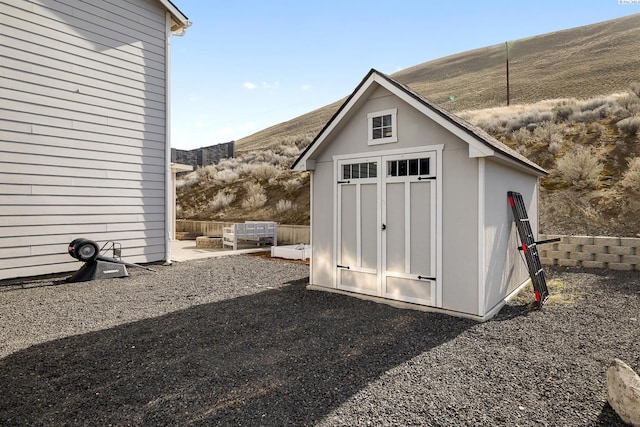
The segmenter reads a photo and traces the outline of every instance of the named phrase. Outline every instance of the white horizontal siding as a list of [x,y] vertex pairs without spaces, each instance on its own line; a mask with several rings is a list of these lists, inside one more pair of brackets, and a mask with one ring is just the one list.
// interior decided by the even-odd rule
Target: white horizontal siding
[[[144,189],[151,185],[150,181],[155,181],[163,183],[161,174],[157,173],[142,173],[78,168],[37,165],[37,167],[28,167],[24,164],[12,163],[4,163],[0,162],[0,170],[7,173],[36,175],[64,177],[93,178],[104,180],[127,180],[131,181],[131,185],[142,185]],[[110,181],[103,181],[101,186],[110,187]]]
[[157,0],[34,0],[28,1],[0,0],[0,234],[0,279],[76,270],[81,264],[67,255],[68,242],[79,237],[87,237],[102,245],[108,241],[121,242],[125,260],[132,262],[162,261],[165,251],[165,147],[166,141],[165,10]]
[[11,230],[16,226],[22,226],[53,225],[102,224],[107,223],[111,225],[122,223],[133,223],[160,222],[164,220],[164,216],[161,212],[160,214],[130,214],[108,215],[88,215],[76,216],[46,215],[26,217],[12,217],[3,218],[8,222],[4,225],[12,225]]
[[[75,188],[89,187],[94,188],[109,188],[132,189],[143,189],[155,190],[164,188],[164,180],[153,181],[146,179],[143,174],[139,180],[121,180],[111,179],[107,180],[100,178],[90,178],[69,176],[38,175],[18,174],[4,173],[0,172],[0,182],[8,183],[32,185],[54,185],[71,186]],[[31,172],[43,172],[41,167],[36,170]]]

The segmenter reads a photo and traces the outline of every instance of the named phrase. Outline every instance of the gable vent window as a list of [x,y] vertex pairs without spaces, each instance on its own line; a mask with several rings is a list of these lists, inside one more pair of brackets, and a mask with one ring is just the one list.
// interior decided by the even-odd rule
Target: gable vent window
[[371,145],[381,144],[397,142],[397,108],[368,114],[368,144]]

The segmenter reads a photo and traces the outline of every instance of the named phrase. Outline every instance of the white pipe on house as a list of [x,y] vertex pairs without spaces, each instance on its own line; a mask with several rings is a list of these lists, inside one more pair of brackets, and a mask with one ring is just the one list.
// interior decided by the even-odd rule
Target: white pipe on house
[[170,53],[171,27],[171,15],[168,10],[165,14],[166,25],[165,26],[165,122],[165,250],[164,261],[165,265],[171,265],[171,242],[173,222],[173,199],[171,161],[171,121],[170,84],[171,80],[170,75],[170,61],[171,57]]

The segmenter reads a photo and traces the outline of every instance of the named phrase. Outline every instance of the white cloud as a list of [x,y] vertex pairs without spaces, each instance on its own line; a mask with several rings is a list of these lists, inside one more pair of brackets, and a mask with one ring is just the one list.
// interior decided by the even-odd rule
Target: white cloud
[[257,85],[254,83],[250,82],[246,82],[242,85],[247,89],[252,90],[257,88]]
[[262,86],[265,89],[277,89],[279,86],[279,82],[277,81],[273,83],[262,82]]
[[299,88],[303,91],[308,91],[313,87],[309,84],[304,84]]

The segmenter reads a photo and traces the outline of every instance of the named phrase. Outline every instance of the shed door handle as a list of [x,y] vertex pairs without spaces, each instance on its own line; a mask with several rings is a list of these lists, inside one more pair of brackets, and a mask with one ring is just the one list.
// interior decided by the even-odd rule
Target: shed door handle
[[386,224],[382,224],[382,225],[381,229],[384,230],[386,230]]

